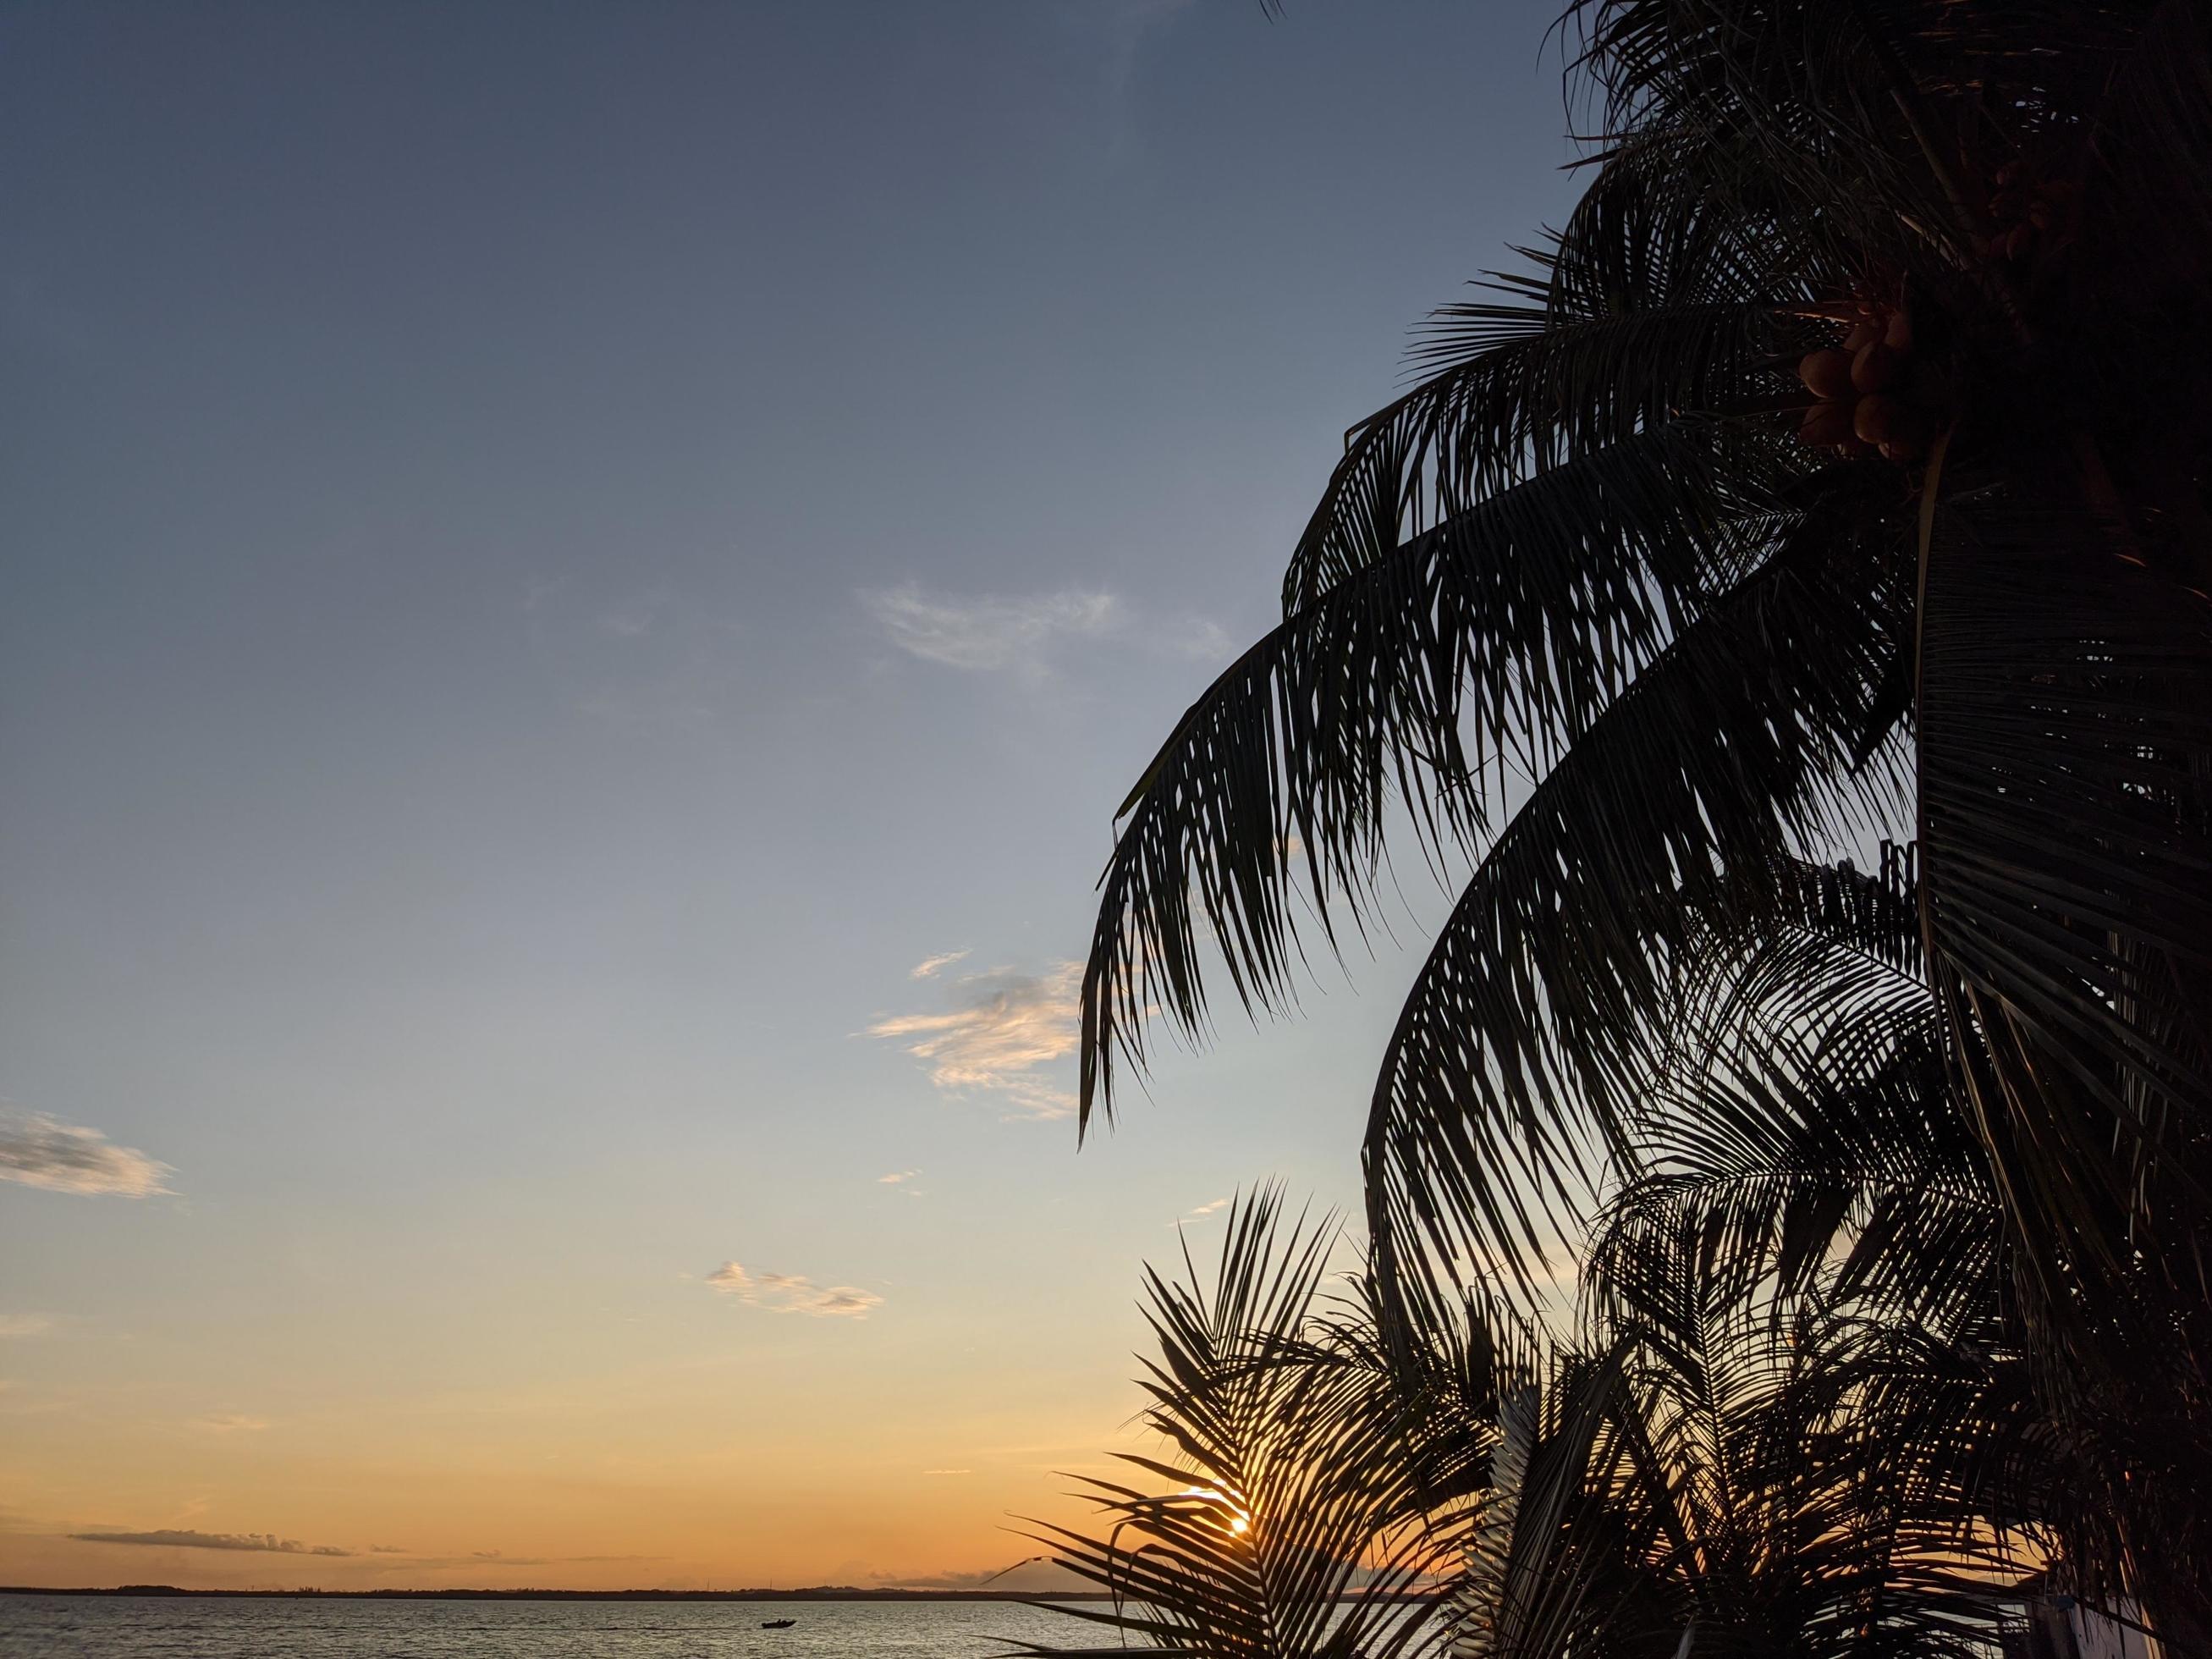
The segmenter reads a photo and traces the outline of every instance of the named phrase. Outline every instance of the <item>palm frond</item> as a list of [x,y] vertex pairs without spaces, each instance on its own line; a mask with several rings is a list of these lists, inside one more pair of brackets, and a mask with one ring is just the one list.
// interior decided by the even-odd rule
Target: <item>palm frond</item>
[[1706,489],[1713,458],[1695,439],[1667,430],[1595,453],[1492,496],[1345,580],[1249,649],[1185,715],[1139,784],[1106,874],[1082,993],[1082,1115],[1110,1103],[1116,1058],[1144,1063],[1147,1012],[1157,1006],[1186,1035],[1202,1032],[1206,1015],[1199,927],[1220,944],[1237,994],[1248,1008],[1281,1006],[1300,958],[1289,886],[1293,864],[1303,863],[1320,924],[1333,940],[1332,898],[1358,917],[1372,890],[1389,803],[1403,799],[1431,844],[1462,843],[1477,836],[1515,772],[1539,769],[1662,647],[1670,629],[1753,567],[1791,518],[1771,479],[1742,479],[1725,498]]
[[1413,1520],[1397,1425],[1390,1414],[1359,1408],[1373,1398],[1373,1376],[1317,1351],[1312,1340],[1317,1296],[1338,1232],[1332,1222],[1282,1224],[1279,1192],[1265,1188],[1235,1202],[1219,1266],[1209,1288],[1187,1255],[1181,1279],[1148,1270],[1146,1305],[1160,1356],[1147,1364],[1146,1424],[1166,1441],[1174,1462],[1134,1453],[1123,1458],[1165,1490],[1092,1480],[1083,1483],[1108,1524],[1103,1536],[1047,1525],[1033,1533],[1063,1565],[1114,1595],[1111,1610],[1070,1607],[1061,1610],[1172,1650],[1219,1659],[1340,1659],[1355,1653],[1389,1659],[1421,1640],[1428,1621],[1428,1601],[1405,1597],[1425,1589],[1444,1546]]
[[1608,1329],[1633,1318],[1650,1256],[1670,1257],[1684,1237],[1694,1241],[1705,1294],[1725,1303],[1765,1302],[1771,1320],[1785,1320],[1807,1297],[1855,1314],[1954,1329],[1995,1294],[2002,1222],[1979,1145],[1951,1096],[1936,1004],[1922,983],[1863,957],[1853,946],[1778,927],[1741,950],[1719,941],[1707,951],[1727,965],[1694,964],[1695,994],[1679,1005],[1665,1060],[1638,1109],[1635,1144],[1592,1234],[1584,1279],[1585,1323]]
[[[1428,320],[1413,357],[1426,378],[1346,433],[1346,450],[1291,556],[1282,588],[1285,617],[1308,609],[1330,589],[1418,536],[1504,489],[1577,456],[1671,426],[1726,451],[1755,472],[1771,471],[1778,460],[1759,428],[1715,423],[1715,418],[1776,391],[1771,354],[1802,350],[1809,336],[1783,314],[1812,295],[1804,262],[1790,258],[1788,216],[1717,213],[1662,180],[1678,177],[1687,154],[1706,150],[1701,134],[1663,132],[1638,135],[1607,157],[1565,228],[1515,271],[1496,272],[1477,285],[1486,297],[1441,307]],[[1814,458],[1798,455],[1792,470],[1807,471]]]
[[1601,1158],[1626,1150],[1632,1100],[1644,1084],[1672,981],[1669,960],[1702,921],[1764,908],[1796,847],[1820,840],[1844,802],[1864,801],[1876,781],[1850,776],[1847,755],[1881,657],[1897,647],[1894,589],[1885,596],[1880,565],[1848,562],[1827,531],[1812,532],[1674,642],[1545,777],[1485,855],[1415,981],[1386,1054],[1370,1112],[1367,1150],[1370,1227],[1384,1251],[1425,1243],[1446,1258],[1466,1254],[1533,1287],[1548,1242],[1588,1209]]
[[2128,1252],[2117,1229],[2202,1237],[2211,1212],[2203,1104],[2212,1093],[2212,800],[2202,761],[2212,750],[2212,605],[2160,582],[2094,521],[2041,505],[2022,512],[1985,512],[1935,550],[1926,585],[1919,769],[1927,933],[1940,988],[1990,1045],[1982,1101],[2004,1153],[2003,1173],[2024,1224],[2051,1230],[2033,1249],[2070,1239],[2075,1270],[2100,1279]]
[[[1534,1319],[1551,1250],[1601,1213],[1582,1340],[1618,1362],[1605,1387],[1553,1389],[1515,1522],[1547,1602],[1520,1651],[1654,1655],[1674,1650],[1966,1652],[1991,1635],[1957,1563],[2031,1545],[2086,1595],[2135,1595],[2170,1641],[2211,1649],[2212,1322],[2212,414],[2200,386],[2212,344],[2212,17],[2197,0],[1573,0],[1565,22],[1593,126],[1584,198],[1522,268],[1433,319],[1407,395],[1354,429],[1285,577],[1285,621],[1194,706],[1132,795],[1103,892],[1084,993],[1084,1109],[1109,1102],[1115,1060],[1143,1066],[1147,1013],[1202,1036],[1210,939],[1248,1012],[1288,1006],[1304,963],[1299,898],[1332,951],[1370,921],[1389,834],[1406,824],[1433,870],[1474,866],[1407,999],[1372,1097],[1365,1143],[1374,1335],[1304,1339],[1334,1356],[1334,1417],[1412,1424],[1449,1392],[1420,1352],[1472,1293]],[[1811,396],[1787,371],[1842,316],[1883,335],[1865,357],[1802,365],[1826,405],[1806,434],[1883,444],[1879,462],[1784,449],[1778,420]],[[1494,1426],[1425,1442],[1406,1500],[1465,1505],[1498,1466]],[[1885,831],[1908,739],[1917,864],[1869,877],[1821,866]],[[1552,1443],[1575,1471],[1533,1503]],[[2079,1500],[2039,1510],[2022,1495],[2055,1479]]]

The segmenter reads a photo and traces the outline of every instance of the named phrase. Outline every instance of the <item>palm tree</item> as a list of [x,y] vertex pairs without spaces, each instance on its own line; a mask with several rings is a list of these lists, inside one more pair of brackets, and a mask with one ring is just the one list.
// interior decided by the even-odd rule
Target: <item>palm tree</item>
[[1194,1659],[1393,1659],[1420,1643],[1427,1620],[1395,1599],[1428,1583],[1446,1559],[1408,1484],[1436,1459],[1419,1453],[1405,1433],[1413,1420],[1395,1406],[1366,1327],[1322,1316],[1322,1287],[1340,1231],[1332,1220],[1284,1222],[1279,1192],[1264,1188],[1234,1203],[1215,1282],[1207,1287],[1186,1251],[1181,1281],[1147,1269],[1146,1309],[1160,1352],[1143,1383],[1151,1402],[1143,1419],[1176,1461],[1122,1454],[1162,1491],[1091,1479],[1084,1486],[1109,1524],[1104,1538],[1041,1523],[1035,1535],[1063,1565],[1113,1594],[1110,1613],[1067,1606],[1063,1610]]
[[1126,801],[1083,985],[1083,1117],[1111,1109],[1116,1066],[1146,1062],[1152,1010],[1194,1037],[1206,1028],[1209,945],[1247,1009],[1284,1010],[1296,994],[1304,908],[1329,949],[1374,916],[1387,838],[1406,833],[1438,867],[1471,866],[1382,1056],[1364,1139],[1370,1224],[1382,1283],[1491,1271],[1529,1308],[1614,1179],[1639,1169],[1638,1111],[1665,1069],[1672,1006],[1705,940],[1770,932],[1802,904],[1803,869],[1892,841],[1933,1015],[1929,1120],[1968,1127],[2002,1237],[1994,1251],[2043,1414],[2095,1458],[2113,1507],[2108,1547],[2067,1564],[2088,1594],[2136,1594],[2172,1639],[2212,1651],[2212,1534],[2199,1496],[2212,1482],[2212,406],[2196,384],[2212,343],[2212,13],[2197,0],[1576,0],[1563,23],[1591,128],[1589,186],[1565,224],[1476,298],[1437,314],[1411,391],[1355,428],[1285,574],[1282,619],[1191,707]]
[[[1368,1279],[1346,1300],[1322,1294],[1332,1230],[1279,1229],[1278,1196],[1265,1191],[1237,1206],[1214,1285],[1149,1277],[1147,1295],[1162,1359],[1149,1369],[1147,1424],[1166,1438],[1174,1462],[1132,1455],[1150,1486],[1088,1482],[1109,1525],[1103,1536],[1058,1527],[1037,1534],[1061,1563],[1115,1594],[1111,1609],[1063,1608],[1156,1650],[1197,1659],[1297,1659],[1442,1653],[1452,1659],[1665,1659],[1682,1654],[1989,1656],[1998,1632],[1997,1553],[1953,1483],[1914,1478],[1941,1460],[1914,1433],[1945,1434],[1973,1391],[1941,1364],[1870,1343],[1858,1327],[1812,1312],[1778,1325],[1771,1301],[1741,1295],[1698,1243],[1632,1252],[1653,1277],[1593,1308],[1592,1349],[1544,1348],[1504,1310],[1467,1299],[1386,1337]],[[1030,1650],[1066,1656],[1122,1649]]]

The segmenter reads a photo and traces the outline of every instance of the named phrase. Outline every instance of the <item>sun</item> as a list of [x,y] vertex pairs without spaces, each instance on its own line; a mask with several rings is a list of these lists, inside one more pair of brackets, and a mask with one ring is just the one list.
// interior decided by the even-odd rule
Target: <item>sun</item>
[[1193,1486],[1184,1489],[1183,1496],[1202,1498],[1227,1508],[1231,1512],[1226,1523],[1226,1530],[1233,1536],[1243,1536],[1250,1531],[1251,1517],[1223,1492],[1212,1487]]

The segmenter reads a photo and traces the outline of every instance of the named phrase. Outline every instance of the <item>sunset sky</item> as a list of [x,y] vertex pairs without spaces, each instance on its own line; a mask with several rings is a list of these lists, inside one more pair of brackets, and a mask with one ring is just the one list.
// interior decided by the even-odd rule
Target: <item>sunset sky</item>
[[[0,13],[0,1581],[19,1583],[696,1585],[958,1582],[1028,1554],[1010,1515],[1072,1516],[1054,1471],[1099,1471],[1132,1411],[1139,1263],[1214,1238],[1223,1199],[1266,1176],[1349,1206],[1370,1070],[1412,966],[1386,945],[1308,997],[1309,1019],[1170,1057],[1114,1133],[1075,1149],[1073,989],[1114,807],[1186,703],[1269,618],[1282,562],[1351,422],[1391,396],[1412,323],[1566,204],[1554,0],[1298,0],[1274,23],[1250,0],[1006,0],[1001,3],[120,5],[73,0]],[[1442,905],[1407,868],[1410,916]]]

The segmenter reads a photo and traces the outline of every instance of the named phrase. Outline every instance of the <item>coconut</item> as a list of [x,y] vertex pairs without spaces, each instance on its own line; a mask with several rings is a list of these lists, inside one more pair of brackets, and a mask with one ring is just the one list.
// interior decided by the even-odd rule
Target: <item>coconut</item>
[[1901,367],[1899,353],[1884,341],[1876,341],[1863,348],[1853,359],[1850,373],[1850,384],[1861,393],[1872,393],[1884,391],[1894,381]]
[[1810,352],[1802,359],[1797,372],[1802,383],[1817,397],[1825,399],[1847,398],[1852,394],[1852,356],[1839,349],[1831,348]]
[[1891,315],[1883,335],[1883,341],[1892,351],[1902,356],[1910,354],[1912,347],[1912,326],[1909,314],[1900,309]]
[[1877,446],[1888,442],[1897,434],[1905,406],[1900,398],[1884,393],[1876,393],[1862,398],[1856,405],[1853,420],[1853,431],[1860,441]]
[[1872,321],[1863,321],[1856,325],[1847,333],[1841,349],[1848,355],[1854,356],[1866,345],[1881,337],[1881,330]]
[[1837,402],[1824,402],[1814,405],[1807,410],[1798,430],[1799,440],[1810,447],[1834,447],[1850,441],[1853,436],[1852,410],[1850,405]]

